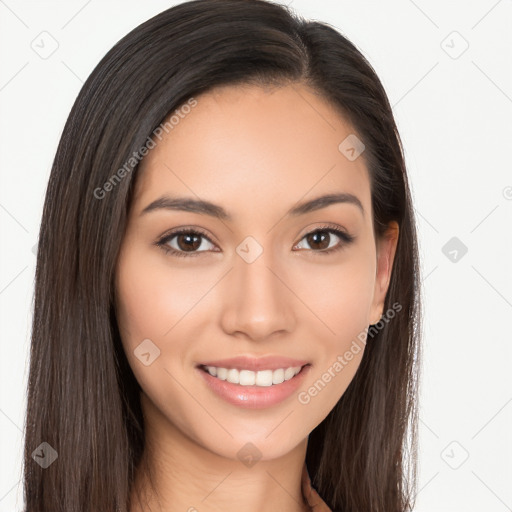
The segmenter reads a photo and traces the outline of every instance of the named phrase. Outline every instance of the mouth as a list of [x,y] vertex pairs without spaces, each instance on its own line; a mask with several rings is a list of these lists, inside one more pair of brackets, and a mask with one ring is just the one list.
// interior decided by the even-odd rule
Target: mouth
[[246,368],[230,368],[202,364],[195,366],[198,375],[215,397],[237,407],[247,409],[262,409],[272,407],[288,400],[295,394],[303,383],[312,366],[309,362],[299,366],[289,366],[281,368],[265,368],[257,370],[250,370]]
[[261,369],[256,371],[242,368],[228,368],[219,366],[205,365],[198,365],[199,369],[218,380],[227,382],[239,386],[268,387],[277,386],[292,379],[304,371],[305,368],[311,366],[310,362],[303,365],[285,367],[274,369]]

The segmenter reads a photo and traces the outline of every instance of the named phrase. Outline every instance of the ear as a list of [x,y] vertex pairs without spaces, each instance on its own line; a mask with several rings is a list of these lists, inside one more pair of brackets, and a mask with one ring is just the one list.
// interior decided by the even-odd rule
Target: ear
[[397,246],[399,233],[399,227],[397,222],[393,221],[388,224],[388,228],[381,238],[377,240],[377,254],[376,277],[373,300],[370,313],[370,320],[371,324],[376,324],[383,315],[384,303],[387,292],[389,286],[392,268]]

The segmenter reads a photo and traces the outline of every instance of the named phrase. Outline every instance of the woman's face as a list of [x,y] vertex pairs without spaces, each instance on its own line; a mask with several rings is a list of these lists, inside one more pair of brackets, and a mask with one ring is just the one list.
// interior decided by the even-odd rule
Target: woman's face
[[[361,147],[354,145],[354,130],[321,98],[298,84],[270,90],[254,86],[221,88],[198,97],[174,119],[173,128],[145,156],[139,172],[127,228],[116,270],[117,316],[126,356],[140,385],[147,420],[155,427],[231,460],[252,449],[264,460],[282,456],[300,443],[325,418],[343,394],[361,362],[367,326],[381,316],[397,239],[397,225],[388,238],[376,244],[373,234],[370,183]],[[343,195],[342,200],[299,208],[320,196]],[[202,365],[214,363],[211,376]],[[217,206],[198,207],[198,200]],[[241,356],[248,360],[220,361]],[[285,382],[294,372],[290,367],[302,370]],[[173,236],[178,228],[186,232]]]

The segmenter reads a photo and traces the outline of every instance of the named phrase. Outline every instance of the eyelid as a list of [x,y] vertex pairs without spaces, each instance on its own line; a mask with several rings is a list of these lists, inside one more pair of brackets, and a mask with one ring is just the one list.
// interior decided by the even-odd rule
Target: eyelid
[[[168,246],[168,242],[178,235],[185,233],[191,233],[200,235],[214,245],[217,245],[203,229],[195,226],[186,226],[179,228],[173,229],[163,234],[155,243],[155,244],[167,253],[171,253],[179,257],[183,256],[187,257],[191,256],[194,257],[204,253],[213,251],[193,251],[189,252],[177,250]],[[308,228],[293,246],[294,247],[302,241],[308,235],[321,231],[329,231],[342,240],[335,246],[329,249],[316,251],[311,249],[305,251],[317,254],[321,254],[325,255],[342,249],[353,241],[356,237],[349,234],[346,229],[336,224],[332,224],[327,222],[319,226]],[[305,250],[300,248],[299,253]]]
[[173,255],[182,256],[194,256],[199,255],[204,252],[210,252],[208,251],[193,251],[188,253],[184,251],[178,251],[168,246],[168,242],[178,235],[186,233],[192,233],[200,235],[214,245],[217,245],[205,231],[201,228],[194,226],[187,226],[183,227],[170,230],[162,235],[155,243],[155,244],[167,253],[173,253]]
[[307,230],[299,239],[298,244],[308,235],[318,232],[326,231],[334,234],[341,240],[338,244],[330,249],[314,251],[315,250],[308,250],[306,251],[314,254],[325,255],[333,253],[344,248],[353,242],[356,238],[355,236],[350,234],[345,228],[339,225],[326,222],[319,226]]
[[328,230],[338,231],[344,234],[350,238],[349,232],[342,226],[338,224],[327,222],[315,222],[305,227],[302,235],[300,235],[299,241],[303,239],[306,236],[317,231]]

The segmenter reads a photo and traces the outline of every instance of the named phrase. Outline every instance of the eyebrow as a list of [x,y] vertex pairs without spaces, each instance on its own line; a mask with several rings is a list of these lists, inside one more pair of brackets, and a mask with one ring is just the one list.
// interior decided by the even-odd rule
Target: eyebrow
[[[221,220],[232,221],[232,216],[228,213],[220,206],[205,200],[200,200],[192,198],[180,197],[172,197],[165,195],[152,202],[144,208],[140,215],[143,215],[156,210],[172,210],[185,211],[214,217]],[[286,215],[295,217],[330,206],[334,204],[343,203],[352,204],[358,207],[364,217],[364,209],[362,203],[355,195],[348,193],[337,193],[324,195],[309,201],[298,204],[289,210]]]

